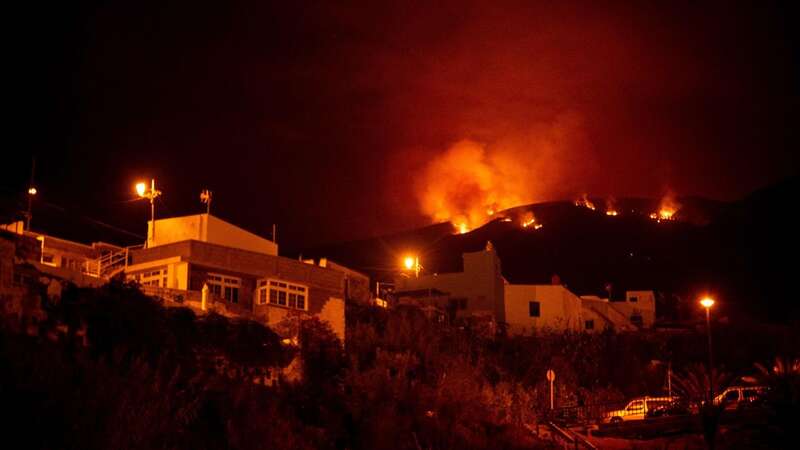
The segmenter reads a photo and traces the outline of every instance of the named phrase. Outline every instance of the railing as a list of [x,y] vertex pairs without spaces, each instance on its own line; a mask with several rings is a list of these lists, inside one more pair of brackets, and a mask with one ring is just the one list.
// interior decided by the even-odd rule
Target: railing
[[88,275],[100,278],[110,278],[128,265],[130,250],[138,249],[143,247],[143,245],[124,247],[122,250],[115,252],[109,252],[96,259],[83,262],[82,272]]
[[578,405],[561,407],[555,409],[550,417],[553,420],[560,423],[565,423],[576,424],[580,423],[585,424],[596,423],[602,420],[606,414],[610,412],[624,409],[629,402],[625,401],[623,402],[614,402],[584,405]]

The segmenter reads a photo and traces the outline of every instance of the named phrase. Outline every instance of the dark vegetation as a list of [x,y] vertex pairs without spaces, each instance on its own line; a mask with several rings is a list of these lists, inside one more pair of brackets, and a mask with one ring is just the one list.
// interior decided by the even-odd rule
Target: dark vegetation
[[[561,407],[611,404],[639,395],[665,393],[665,367],[653,361],[671,361],[677,373],[702,372],[706,337],[701,333],[675,334],[542,334],[531,337],[496,337],[480,322],[447,323],[429,320],[420,310],[408,306],[390,310],[353,306],[348,309],[347,346],[343,348],[325,324],[313,319],[301,323],[298,348],[282,345],[279,337],[266,327],[247,321],[234,321],[215,315],[196,317],[189,309],[165,308],[130,285],[113,283],[99,290],[69,288],[58,303],[44,305],[49,318],[38,325],[38,333],[23,333],[6,323],[0,338],[0,386],[6,439],[21,448],[125,449],[176,448],[248,449],[252,448],[445,449],[504,449],[549,447],[523,427],[550,418],[545,372],[550,367],[557,373],[557,405]],[[776,386],[775,427],[788,427],[797,411],[797,376],[788,362],[778,370],[771,368],[773,356],[792,354],[796,347],[797,330],[717,324],[719,369],[732,376],[749,374]],[[290,381],[295,356],[302,357],[302,381]],[[766,364],[754,371],[755,360]],[[273,387],[267,380],[280,379]]]

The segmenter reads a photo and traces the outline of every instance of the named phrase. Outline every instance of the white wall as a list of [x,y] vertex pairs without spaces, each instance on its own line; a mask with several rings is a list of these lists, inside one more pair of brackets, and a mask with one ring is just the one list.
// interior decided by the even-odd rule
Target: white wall
[[278,255],[278,246],[271,241],[210,215],[203,215],[207,220],[207,229],[206,242],[242,249],[265,254],[274,255]]
[[503,297],[503,281],[500,271],[499,260],[493,251],[482,251],[464,254],[464,272],[446,273],[435,275],[422,275],[418,278],[412,276],[398,278],[395,283],[398,291],[402,291],[422,289],[435,289],[449,294],[451,298],[467,298],[467,304],[466,311],[459,311],[460,314],[490,315],[499,321],[503,321],[504,312],[502,307]]
[[[542,330],[547,329],[559,331],[570,330],[581,331],[584,325],[581,304],[581,299],[561,285],[516,285],[510,284],[505,286],[505,319],[510,334],[530,334],[532,329]],[[532,300],[540,303],[540,317],[531,317],[529,313],[529,304]]]
[[208,214],[197,215],[160,219],[155,220],[155,235],[153,239],[153,231],[152,222],[148,222],[148,242],[151,247],[189,240],[196,240],[265,254],[278,255],[278,246],[273,242]]

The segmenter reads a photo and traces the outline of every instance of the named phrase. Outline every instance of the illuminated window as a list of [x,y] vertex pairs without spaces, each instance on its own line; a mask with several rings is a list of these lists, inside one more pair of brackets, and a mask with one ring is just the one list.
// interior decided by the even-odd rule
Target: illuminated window
[[208,285],[210,293],[216,297],[223,298],[227,301],[233,303],[238,303],[241,284],[241,279],[224,275],[208,273],[206,282]]
[[279,280],[259,280],[258,285],[257,301],[259,305],[268,304],[275,305],[300,310],[307,310],[308,304],[307,305],[308,288],[305,286],[291,283]]
[[529,303],[529,316],[532,317],[540,317],[540,302],[536,301],[532,301],[530,302]]

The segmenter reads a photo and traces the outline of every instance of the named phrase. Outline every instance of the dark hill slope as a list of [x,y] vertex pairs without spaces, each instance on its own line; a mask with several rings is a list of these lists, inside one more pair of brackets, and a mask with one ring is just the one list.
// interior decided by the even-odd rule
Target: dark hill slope
[[[611,217],[604,214],[604,204],[597,200],[598,212],[563,201],[515,208],[502,214],[515,219],[509,223],[498,219],[465,235],[453,235],[450,225],[444,224],[384,237],[305,250],[304,256],[326,256],[359,269],[380,280],[389,280],[399,267],[404,254],[418,251],[426,272],[448,272],[461,270],[461,253],[482,249],[487,241],[492,241],[501,258],[504,276],[512,283],[549,283],[555,273],[574,291],[581,294],[604,294],[604,284],[611,282],[618,297],[627,289],[653,289],[682,296],[690,309],[696,296],[708,291],[719,298],[721,311],[726,314],[753,314],[758,317],[779,321],[795,320],[800,309],[790,297],[794,288],[790,272],[796,270],[793,261],[798,241],[794,223],[787,211],[798,194],[798,180],[794,178],[773,187],[757,192],[738,202],[727,204],[694,198],[678,198],[682,206],[675,221],[656,222],[646,216],[658,206],[658,200],[640,199],[621,199],[615,204],[620,216]],[[535,230],[520,227],[518,216],[532,210],[543,228]]]

